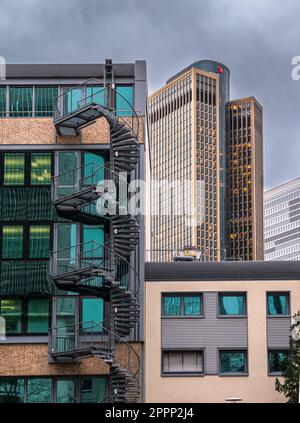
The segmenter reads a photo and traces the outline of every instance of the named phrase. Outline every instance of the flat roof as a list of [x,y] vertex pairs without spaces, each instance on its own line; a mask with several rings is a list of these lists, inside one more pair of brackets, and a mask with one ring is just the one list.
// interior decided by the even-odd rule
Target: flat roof
[[300,261],[259,261],[205,262],[196,261],[192,262],[145,262],[145,282],[172,281],[210,281],[241,280],[300,280]]

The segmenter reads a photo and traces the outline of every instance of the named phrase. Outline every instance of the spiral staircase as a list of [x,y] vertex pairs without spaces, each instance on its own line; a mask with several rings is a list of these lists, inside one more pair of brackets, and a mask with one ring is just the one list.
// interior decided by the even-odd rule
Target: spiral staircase
[[[81,129],[101,118],[105,118],[110,128],[110,161],[102,166],[94,163],[90,163],[54,177],[52,187],[52,200],[59,216],[69,220],[91,225],[106,223],[110,230],[110,244],[101,244],[95,240],[51,253],[50,268],[50,276],[58,289],[76,292],[83,295],[108,296],[110,301],[109,319],[104,322],[82,322],[71,327],[52,328],[50,335],[51,355],[54,361],[78,360],[93,355],[102,358],[110,367],[109,402],[138,402],[140,398],[140,355],[127,339],[139,320],[139,277],[134,267],[130,263],[131,252],[135,250],[139,240],[139,222],[136,214],[130,214],[127,209],[130,177],[139,162],[139,146],[138,141],[139,119],[133,109],[131,118],[126,120],[117,115],[111,100],[117,94],[111,86],[100,87],[98,91],[73,104],[72,91],[79,88],[85,92],[96,80],[90,80],[58,97],[54,117],[54,123],[58,136],[76,136],[80,134]],[[99,104],[99,97],[103,98],[105,93],[105,104]],[[71,110],[65,105],[72,104]]]

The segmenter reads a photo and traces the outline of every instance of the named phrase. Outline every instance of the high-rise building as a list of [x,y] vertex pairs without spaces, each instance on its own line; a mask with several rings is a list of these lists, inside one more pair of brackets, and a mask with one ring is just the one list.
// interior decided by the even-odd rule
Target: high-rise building
[[300,178],[295,179],[268,190],[264,194],[264,221],[265,253],[265,260],[300,260]]
[[[143,314],[144,236],[143,216],[138,217],[126,210],[126,201],[120,214],[121,184],[126,191],[132,178],[144,179],[145,148],[144,139],[144,123],[147,93],[146,65],[144,61],[115,65],[108,59],[105,64],[35,64],[7,66],[7,80],[0,80],[0,197],[1,201],[0,252],[0,301],[1,329],[6,326],[6,339],[1,331],[0,354],[0,402],[133,402],[141,399],[140,379],[142,358],[143,325],[140,320]],[[106,210],[116,192],[116,206]]]
[[[221,63],[205,60],[194,63],[167,81],[166,85],[150,96],[148,100],[148,117],[151,160],[152,196],[152,231],[151,260],[171,260],[177,251],[192,247],[198,251],[197,256],[200,260],[246,259],[263,259],[262,156],[262,109],[254,98],[241,99],[236,102],[228,102],[230,94],[229,69]],[[244,118],[234,119],[230,109],[236,106],[238,110],[245,105],[249,107],[245,113],[252,114],[246,123],[252,125],[248,128],[244,127]],[[232,186],[236,184],[239,191],[247,184],[247,198],[244,193],[235,200]],[[236,139],[241,139],[241,144],[247,143],[248,154],[246,160],[242,147],[238,149]],[[233,162],[231,154],[239,161],[238,166],[233,175],[231,168]],[[232,226],[231,219],[238,219],[240,227]],[[239,126],[229,129],[231,120]],[[243,173],[247,173],[247,181],[241,180]],[[247,172],[243,169],[244,165],[243,161],[247,161]],[[248,223],[244,225],[245,216]]]

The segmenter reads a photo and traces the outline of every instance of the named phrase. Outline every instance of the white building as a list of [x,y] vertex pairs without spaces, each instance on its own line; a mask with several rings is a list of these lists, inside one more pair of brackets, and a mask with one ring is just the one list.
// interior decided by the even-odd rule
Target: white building
[[293,180],[266,191],[264,195],[264,227],[265,249],[265,260],[300,260],[300,177]]

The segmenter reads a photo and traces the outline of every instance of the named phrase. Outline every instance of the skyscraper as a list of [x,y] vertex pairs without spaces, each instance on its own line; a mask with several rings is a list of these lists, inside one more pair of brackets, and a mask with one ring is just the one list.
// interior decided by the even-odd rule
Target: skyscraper
[[[152,260],[171,260],[176,251],[193,246],[198,250],[198,257],[202,260],[221,260],[226,258],[241,259],[256,259],[263,258],[263,242],[262,227],[262,123],[261,116],[256,117],[261,109],[257,102],[253,103],[253,118],[249,120],[250,127],[246,138],[252,152],[247,157],[248,163],[253,169],[252,174],[248,174],[247,187],[252,184],[249,190],[254,199],[247,205],[249,225],[242,233],[232,233],[230,223],[233,216],[243,219],[239,213],[245,213],[245,205],[239,202],[232,202],[232,183],[230,169],[232,165],[231,146],[237,134],[233,129],[228,129],[231,114],[225,111],[230,109],[230,96],[229,69],[221,63],[207,60],[203,60],[192,64],[167,81],[166,85],[150,96],[148,102],[148,118],[151,155],[152,191]],[[244,250],[239,243],[237,249],[232,238],[245,240]],[[242,149],[237,152],[242,159]],[[244,181],[236,181],[239,185],[241,187]]]
[[300,177],[267,190],[264,195],[264,216],[265,260],[300,260]]

